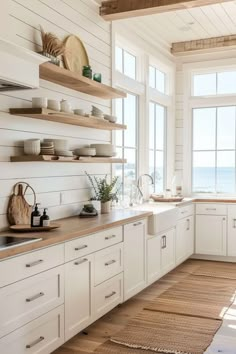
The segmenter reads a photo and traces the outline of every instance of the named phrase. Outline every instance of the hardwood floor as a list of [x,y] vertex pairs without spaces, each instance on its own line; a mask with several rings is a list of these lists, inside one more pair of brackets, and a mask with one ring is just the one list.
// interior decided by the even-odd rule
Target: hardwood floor
[[187,273],[176,272],[175,270],[168,274],[158,281],[128,301],[117,307],[83,331],[83,333],[78,334],[53,353],[54,354],[82,354],[93,353],[97,347],[109,339],[109,337],[113,335],[127,325],[128,321],[136,315],[140,311],[141,311],[148,301],[152,300],[174,284],[188,276]]

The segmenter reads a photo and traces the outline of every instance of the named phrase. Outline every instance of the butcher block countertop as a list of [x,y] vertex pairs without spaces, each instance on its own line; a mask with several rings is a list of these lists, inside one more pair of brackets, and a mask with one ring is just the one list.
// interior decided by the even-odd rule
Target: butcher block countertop
[[110,228],[123,225],[152,215],[152,212],[148,211],[137,211],[125,209],[126,210],[113,210],[108,214],[99,214],[98,217],[82,219],[76,216],[55,221],[62,226],[58,229],[48,232],[17,233],[10,231],[5,231],[0,233],[0,237],[10,235],[15,237],[36,238],[41,238],[43,240],[9,249],[0,250],[0,259],[15,256],[20,254],[26,252],[49,246],[78,237],[82,237],[94,233]]

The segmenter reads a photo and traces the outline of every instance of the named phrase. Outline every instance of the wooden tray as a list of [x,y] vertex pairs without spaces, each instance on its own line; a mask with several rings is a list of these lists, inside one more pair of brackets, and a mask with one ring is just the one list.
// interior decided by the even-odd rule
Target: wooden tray
[[60,227],[60,225],[56,223],[51,223],[50,226],[42,227],[32,227],[29,225],[16,225],[10,226],[10,229],[15,232],[43,232],[50,231],[52,230]]
[[156,202],[180,202],[185,198],[181,197],[175,197],[167,198],[159,196],[151,195],[151,198]]

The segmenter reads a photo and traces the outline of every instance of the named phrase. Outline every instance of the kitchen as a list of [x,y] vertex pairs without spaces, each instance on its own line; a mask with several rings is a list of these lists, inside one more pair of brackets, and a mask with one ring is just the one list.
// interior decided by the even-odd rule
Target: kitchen
[[[236,353],[234,288],[236,254],[235,143],[236,112],[235,103],[235,5],[233,1],[218,3],[214,1],[187,8],[180,5],[167,11],[133,1],[136,8],[135,17],[129,2],[118,1],[118,8],[104,2],[92,0],[4,0],[1,5],[0,74],[1,83],[0,109],[0,227],[1,235],[0,258],[0,295],[1,301],[0,354],[43,353],[141,353],[145,352]],[[64,52],[64,61],[49,63],[53,58],[42,55],[42,40],[49,32],[70,49]],[[74,58],[81,51],[87,64],[84,73],[76,74],[68,66],[78,65]],[[146,316],[155,323],[155,328],[146,328],[141,320]],[[91,154],[105,144],[106,151],[94,156],[83,156],[86,150]],[[37,201],[39,208],[31,217],[32,207]],[[131,331],[141,326],[145,335]],[[101,181],[108,195],[98,188]],[[27,219],[23,224],[21,210]],[[108,189],[114,179],[114,189]],[[167,337],[161,331],[166,326]],[[187,336],[186,328],[193,328]],[[44,233],[42,228],[53,228]],[[199,334],[198,328],[207,329]]]

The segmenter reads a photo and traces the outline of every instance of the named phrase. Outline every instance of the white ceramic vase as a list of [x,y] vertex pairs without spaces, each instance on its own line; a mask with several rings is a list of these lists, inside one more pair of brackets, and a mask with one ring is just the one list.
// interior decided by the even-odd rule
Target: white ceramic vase
[[110,213],[111,209],[111,201],[106,201],[108,202],[101,202],[101,214],[106,214]]

